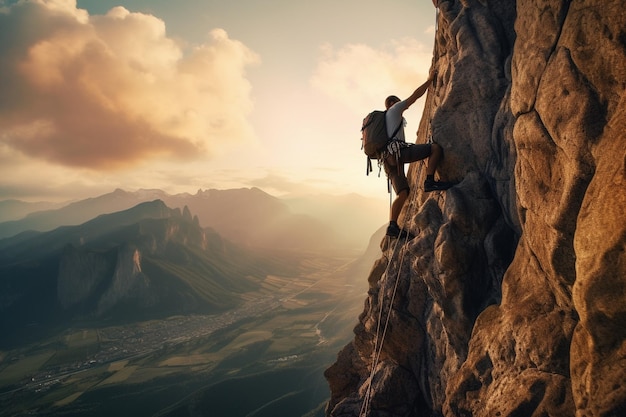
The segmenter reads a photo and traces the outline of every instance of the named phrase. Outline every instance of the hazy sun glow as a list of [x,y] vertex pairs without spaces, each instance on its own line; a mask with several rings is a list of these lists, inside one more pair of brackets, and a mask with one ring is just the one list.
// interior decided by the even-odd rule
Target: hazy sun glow
[[[217,5],[194,0],[178,6],[162,1],[130,0],[119,3],[111,1],[29,0],[0,2],[0,155],[0,199],[67,199],[91,196],[114,189],[160,188],[172,193],[207,188],[226,188],[255,185],[279,193],[312,191],[384,195],[384,181],[365,177],[359,130],[362,118],[371,109],[381,107],[383,98],[390,93],[406,96],[426,78],[431,61],[432,24],[435,12],[432,5],[400,0],[388,13],[354,0],[340,3],[325,1],[299,6],[280,0],[269,1],[273,7]],[[418,125],[422,102],[408,113],[409,131]],[[388,16],[404,16],[384,31],[379,22]],[[364,24],[347,25],[350,19]]]

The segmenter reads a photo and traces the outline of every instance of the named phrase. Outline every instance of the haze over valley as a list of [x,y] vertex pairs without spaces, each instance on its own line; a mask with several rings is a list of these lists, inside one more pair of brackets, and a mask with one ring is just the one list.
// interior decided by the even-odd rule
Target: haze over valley
[[[307,204],[301,200],[285,202],[256,189],[198,191],[197,195],[170,195],[158,190],[131,192],[117,190],[109,194],[50,209],[32,212],[20,219],[10,212],[2,215],[13,218],[0,224],[0,302],[0,410],[0,415],[189,415],[180,410],[200,409],[219,416],[254,415],[321,415],[329,394],[323,371],[350,337],[368,285],[353,279],[363,277],[380,251],[374,238],[369,248],[358,248],[356,235],[381,233],[373,228],[378,214],[353,196],[342,200],[356,203],[340,205],[317,197],[306,213],[295,211]],[[217,393],[236,390],[239,401],[227,401]],[[347,225],[336,225],[351,209],[356,213]],[[4,202],[0,207],[18,207],[20,202]],[[356,225],[371,222],[369,233]]]
[[16,200],[0,200],[0,238],[10,237],[25,231],[49,231],[60,226],[78,225],[99,215],[128,209],[140,203],[159,199],[169,207],[182,209],[186,206],[199,220],[201,226],[213,228],[228,240],[246,246],[272,248],[288,248],[309,246],[312,250],[330,246],[342,249],[364,249],[372,233],[385,222],[388,208],[383,201],[354,194],[336,195],[319,194],[306,196],[277,198],[257,188],[197,190],[196,194],[169,194],[159,189],[141,190],[131,192],[118,189],[110,193],[65,204],[46,202],[33,203]]

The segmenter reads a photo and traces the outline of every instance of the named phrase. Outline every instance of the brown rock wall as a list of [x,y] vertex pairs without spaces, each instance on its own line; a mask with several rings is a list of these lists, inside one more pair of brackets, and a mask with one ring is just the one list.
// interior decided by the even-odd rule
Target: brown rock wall
[[330,416],[578,416],[626,416],[626,5],[619,1],[591,0],[520,0],[516,1],[442,0],[434,51],[438,76],[429,94],[417,141],[424,142],[430,134],[446,150],[440,176],[461,183],[444,193],[423,194],[419,189],[423,179],[421,163],[413,164],[408,172],[413,185],[409,203],[401,219],[417,238],[398,246],[386,240],[381,243],[382,255],[369,276],[370,290],[353,342],[341,352],[336,363],[326,373],[333,394],[326,413]]

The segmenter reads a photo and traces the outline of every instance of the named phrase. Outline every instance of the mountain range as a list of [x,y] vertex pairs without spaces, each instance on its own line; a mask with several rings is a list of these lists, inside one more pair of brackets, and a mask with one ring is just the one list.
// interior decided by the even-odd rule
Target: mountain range
[[211,227],[232,242],[248,247],[316,250],[330,247],[363,249],[370,236],[386,219],[386,206],[377,201],[356,195],[338,196],[315,196],[282,199],[272,196],[257,188],[243,188],[227,190],[198,190],[196,194],[183,193],[171,195],[161,190],[142,190],[130,192],[119,189],[97,197],[76,201],[59,207],[50,205],[48,209],[38,210],[46,203],[28,203],[12,200],[0,201],[0,227],[0,239],[17,235],[26,231],[48,231],[61,226],[78,225],[99,215],[127,209],[143,202],[159,199],[169,207],[181,209],[186,206],[197,216],[202,227]]
[[50,210],[59,208],[65,205],[61,203],[41,202],[29,202],[13,199],[0,201],[0,222],[4,222],[22,219],[26,214],[39,211]]
[[139,204],[129,209],[100,216],[76,226],[63,226],[47,232],[26,232],[0,241],[0,329],[3,347],[54,331],[72,321],[104,322],[108,321],[121,322],[164,317],[180,314],[221,312],[234,307],[242,302],[242,294],[256,290],[268,275],[288,275],[296,269],[297,259],[287,254],[277,257],[268,251],[245,249],[223,238],[213,229],[200,227],[198,218],[185,206],[183,210],[169,208],[161,199]]

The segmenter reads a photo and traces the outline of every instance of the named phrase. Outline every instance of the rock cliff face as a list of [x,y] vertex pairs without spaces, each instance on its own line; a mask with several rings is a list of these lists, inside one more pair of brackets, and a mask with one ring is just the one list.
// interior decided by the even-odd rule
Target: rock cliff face
[[[192,247],[202,251],[207,249],[207,233],[199,227],[197,218],[193,219],[189,209],[185,206],[181,217],[180,210],[170,210],[160,200],[150,203],[158,210],[163,211],[163,218],[152,218],[144,219],[129,227],[123,239],[113,239],[113,242],[103,246],[112,246],[107,250],[75,245],[68,243],[60,256],[57,283],[57,298],[61,307],[66,310],[92,302],[97,304],[94,315],[100,318],[122,302],[132,300],[133,304],[143,307],[155,306],[160,299],[153,287],[151,278],[142,272],[142,258],[146,256],[156,258],[175,258],[177,254],[172,255],[173,247],[172,243]],[[89,240],[81,235],[77,240],[83,243]]]
[[588,0],[441,0],[433,63],[439,74],[430,90],[417,141],[424,142],[429,134],[446,149],[440,177],[461,182],[446,192],[422,194],[423,170],[420,162],[409,167],[412,192],[401,219],[416,236],[411,242],[382,240],[382,257],[374,265],[369,276],[370,290],[352,342],[346,346],[326,373],[331,389],[328,416],[626,416],[626,10],[622,1]]

